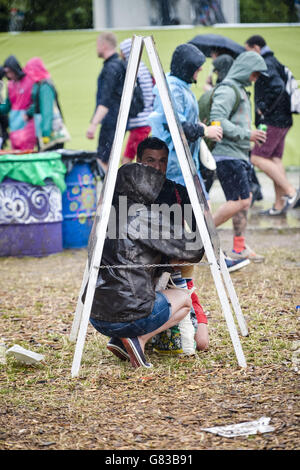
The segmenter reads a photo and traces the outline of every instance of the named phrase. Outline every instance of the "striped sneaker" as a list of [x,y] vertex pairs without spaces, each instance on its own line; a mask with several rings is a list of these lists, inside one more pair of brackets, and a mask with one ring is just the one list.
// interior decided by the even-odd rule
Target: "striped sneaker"
[[250,260],[245,258],[246,259],[235,259],[225,258],[225,262],[229,272],[233,272],[238,270],[250,264]]

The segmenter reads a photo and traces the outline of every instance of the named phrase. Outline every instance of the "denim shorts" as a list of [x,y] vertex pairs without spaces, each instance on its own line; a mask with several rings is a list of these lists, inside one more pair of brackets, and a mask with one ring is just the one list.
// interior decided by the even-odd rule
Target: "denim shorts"
[[225,195],[227,201],[230,200],[247,199],[250,197],[251,187],[251,170],[251,164],[246,161],[237,158],[230,160],[225,160],[217,161],[217,175]]
[[152,312],[147,317],[129,322],[118,322],[114,323],[110,322],[97,320],[90,317],[90,321],[94,328],[102,334],[109,337],[130,338],[141,336],[156,330],[168,321],[171,315],[171,306],[167,298],[160,292],[156,292],[156,298]]

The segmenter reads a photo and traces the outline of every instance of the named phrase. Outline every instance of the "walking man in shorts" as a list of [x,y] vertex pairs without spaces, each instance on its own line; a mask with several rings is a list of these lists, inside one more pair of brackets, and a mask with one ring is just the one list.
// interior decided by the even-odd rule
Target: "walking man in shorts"
[[[234,234],[233,241],[233,249],[230,256],[234,259],[246,258],[255,262],[263,261],[264,257],[258,254],[247,245],[245,240],[247,223],[247,213],[251,203],[251,167],[249,160],[250,142],[260,143],[265,141],[267,135],[262,130],[251,130],[251,107],[249,98],[245,88],[257,80],[260,74],[266,73],[267,67],[261,56],[255,52],[244,52],[235,60],[226,77],[215,91],[210,114],[210,122],[219,120],[223,131],[223,138],[221,142],[217,142],[212,152],[217,164],[217,175],[225,195],[227,201],[220,206],[213,215],[216,228],[232,217]],[[232,116],[232,112],[236,99],[236,95],[233,85],[240,94],[240,103],[238,108]]]
[[268,69],[268,76],[260,76],[255,85],[255,125],[263,124],[267,124],[267,141],[261,145],[256,144],[252,150],[251,155],[251,162],[271,178],[274,184],[275,196],[275,201],[273,207],[261,212],[262,215],[268,215],[273,216],[285,214],[287,211],[295,206],[300,198],[300,190],[297,191],[288,180],[282,163],[282,159],[286,136],[293,123],[290,108],[290,96],[285,92],[284,67],[275,57],[273,52],[267,45],[263,37],[256,35],[250,37],[246,42],[246,49],[254,51],[260,54],[265,61]]

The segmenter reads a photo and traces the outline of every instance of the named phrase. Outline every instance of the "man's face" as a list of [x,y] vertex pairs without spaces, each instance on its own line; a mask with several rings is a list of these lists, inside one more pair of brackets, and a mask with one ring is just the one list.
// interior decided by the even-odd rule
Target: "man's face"
[[16,81],[17,77],[16,73],[8,67],[5,67],[4,70],[6,76],[8,80],[12,80]]
[[194,72],[193,77],[193,79],[196,83],[198,76],[199,73],[202,69],[202,67],[200,67]]
[[150,166],[158,170],[165,175],[166,174],[168,159],[168,153],[166,149],[145,149],[141,158],[140,162],[145,165]]
[[261,48],[257,45],[255,45],[251,46],[246,43],[245,45],[245,49],[248,51],[252,51],[256,52],[260,54]]
[[103,56],[105,49],[106,44],[104,40],[102,39],[98,39],[97,42],[97,54],[99,58],[103,58],[105,56]]
[[252,72],[252,73],[249,78],[250,83],[251,82],[254,82],[255,83],[259,77],[260,76],[260,72]]

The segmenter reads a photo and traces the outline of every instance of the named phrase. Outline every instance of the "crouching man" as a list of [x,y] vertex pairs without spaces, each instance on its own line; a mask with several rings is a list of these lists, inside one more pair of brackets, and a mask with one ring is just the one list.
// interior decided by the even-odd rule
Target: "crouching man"
[[[148,137],[139,144],[137,151],[137,162],[142,163],[147,166],[151,166],[166,175],[168,162],[169,149],[165,142],[156,137]],[[186,278],[187,286],[191,291],[192,306],[195,313],[197,324],[197,329],[195,337],[196,347],[199,351],[208,349],[209,342],[208,325],[208,321],[197,294],[193,292],[194,288],[193,274],[194,266],[185,266],[180,269],[182,278]],[[191,204],[186,187],[170,179],[166,178],[162,188],[155,202],[158,204],[166,204],[170,208],[177,204],[181,207],[182,214],[186,216],[186,208],[191,206]],[[192,210],[188,222],[185,218],[193,233],[196,231],[196,221]],[[177,263],[179,260],[173,260]]]
[[189,293],[182,289],[167,289],[156,293],[155,288],[158,273],[156,267],[148,265],[160,264],[163,256],[172,259],[178,259],[190,262],[200,262],[204,253],[203,245],[198,232],[191,241],[191,234],[185,233],[181,220],[170,220],[155,202],[165,183],[165,175],[157,169],[140,163],[123,165],[118,172],[111,213],[101,262],[92,306],[90,322],[100,333],[111,338],[106,347],[121,360],[130,360],[133,367],[152,367],[144,355],[145,344],[155,335],[178,324],[190,311],[192,303]]

